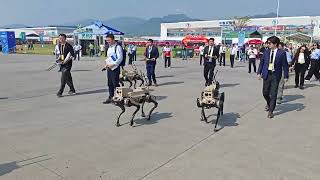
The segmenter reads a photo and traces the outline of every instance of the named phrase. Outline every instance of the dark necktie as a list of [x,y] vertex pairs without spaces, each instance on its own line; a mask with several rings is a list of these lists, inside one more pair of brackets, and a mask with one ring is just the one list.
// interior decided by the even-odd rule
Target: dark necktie
[[210,57],[212,51],[212,47],[210,47],[209,54]]
[[270,64],[274,63],[273,62],[274,56],[274,50],[272,50]]

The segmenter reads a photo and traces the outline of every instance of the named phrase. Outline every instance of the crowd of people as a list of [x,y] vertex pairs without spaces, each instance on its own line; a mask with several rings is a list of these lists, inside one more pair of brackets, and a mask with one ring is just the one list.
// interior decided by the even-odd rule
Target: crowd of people
[[[263,79],[263,95],[266,101],[266,105],[265,110],[268,111],[268,118],[273,118],[273,112],[277,104],[281,104],[283,100],[283,93],[285,85],[289,77],[289,72],[295,71],[295,88],[304,89],[304,83],[310,81],[313,75],[317,81],[320,81],[320,46],[314,43],[308,46],[304,44],[295,47],[291,44],[283,44],[277,36],[271,36],[264,44],[256,46],[252,45],[239,47],[235,44],[228,46],[221,44],[215,45],[215,38],[210,38],[207,44],[199,47],[200,65],[204,65],[203,74],[205,81],[205,86],[210,86],[213,82],[214,71],[217,64],[221,66],[226,66],[226,55],[228,50],[230,54],[230,67],[234,69],[234,62],[236,58],[241,62],[248,62],[248,73],[254,72],[258,74],[258,79]],[[129,65],[136,61],[137,46],[132,45],[125,46],[115,40],[113,35],[109,34],[106,38],[108,46],[106,50],[106,64],[104,68],[107,72],[108,85],[109,89],[109,97],[102,103],[107,104],[111,103],[116,87],[119,87],[119,77],[121,70],[126,63],[126,57],[129,56]],[[162,47],[160,53],[158,47],[153,44],[153,40],[149,38],[144,53],[144,59],[146,62],[146,69],[148,81],[148,86],[158,86],[155,71],[157,60],[161,53],[164,60],[164,68],[171,68],[172,49],[169,43]],[[66,40],[65,34],[61,34],[55,51],[58,59],[65,60],[70,55],[76,59],[80,60],[81,45],[77,43],[72,47]],[[75,94],[71,73],[72,61],[67,61],[67,63],[61,65],[60,71],[62,72],[61,83],[61,88],[56,96],[61,97],[66,83],[70,88],[69,94]],[[257,69],[257,61],[260,61]]]

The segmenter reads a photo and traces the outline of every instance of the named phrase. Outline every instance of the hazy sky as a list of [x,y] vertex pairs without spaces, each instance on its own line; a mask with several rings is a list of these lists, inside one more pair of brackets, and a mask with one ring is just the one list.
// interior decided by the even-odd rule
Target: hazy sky
[[[250,15],[263,14],[272,12],[276,12],[277,0],[0,0],[1,4],[0,9],[0,26],[11,24],[41,25],[60,24],[77,21],[85,19],[98,19],[105,20],[116,17],[129,16],[146,18],[163,16],[171,14],[183,13],[193,18],[208,19],[215,19],[219,17],[229,17]],[[320,0],[280,0],[280,15],[284,16],[303,15],[320,15]]]

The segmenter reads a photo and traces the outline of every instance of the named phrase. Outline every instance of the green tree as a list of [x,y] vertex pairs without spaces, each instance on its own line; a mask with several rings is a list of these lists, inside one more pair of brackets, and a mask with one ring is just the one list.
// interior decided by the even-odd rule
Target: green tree
[[249,16],[244,16],[246,17],[234,17],[235,25],[235,27],[240,29],[242,32],[243,28],[247,27],[250,21],[251,21]]

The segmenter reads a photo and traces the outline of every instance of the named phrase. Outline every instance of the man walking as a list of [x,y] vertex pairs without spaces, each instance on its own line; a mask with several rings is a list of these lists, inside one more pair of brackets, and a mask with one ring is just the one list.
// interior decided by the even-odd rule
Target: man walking
[[116,42],[113,34],[108,34],[106,38],[106,40],[109,45],[108,52],[107,50],[107,55],[106,64],[103,70],[107,71],[108,86],[109,92],[109,96],[107,100],[102,103],[104,104],[110,104],[112,101],[116,87],[119,87],[120,63],[121,64],[123,60],[123,50],[121,46],[116,43],[118,42]]
[[59,37],[60,44],[59,45],[59,49],[60,55],[58,59],[58,63],[59,61],[61,65],[61,70],[62,74],[61,79],[61,85],[59,90],[57,94],[58,97],[63,97],[63,92],[66,84],[68,85],[70,89],[69,94],[71,95],[75,95],[76,93],[73,83],[71,72],[73,58],[75,57],[73,48],[67,41],[66,43],[66,38],[67,38],[65,34],[60,34]]
[[202,65],[202,61],[204,58],[204,47],[205,49],[204,45],[202,45],[199,47],[200,57],[200,67]]
[[220,65],[221,67],[223,61],[223,66],[225,66],[225,62],[226,48],[225,44],[224,44],[220,46],[220,51],[219,49],[220,58],[219,56],[220,60],[219,63],[220,61]]
[[146,66],[148,81],[149,81],[148,86],[152,86],[152,80],[154,84],[156,87],[157,85],[157,84],[155,72],[156,60],[158,59],[159,55],[159,53],[158,48],[153,45],[153,40],[151,39],[149,39],[147,43],[147,45],[145,53]]
[[136,61],[137,59],[137,46],[133,45],[132,48],[133,61]]
[[231,68],[235,67],[234,66],[234,63],[235,57],[237,53],[238,50],[235,44],[233,44],[231,49],[230,52],[230,58]]
[[75,53],[75,60],[77,57],[79,62],[80,60],[80,52],[82,48],[83,47],[79,44],[78,43],[77,41],[73,48]]
[[209,46],[205,47],[204,52],[204,74],[205,82],[206,80],[205,86],[208,86],[212,84],[214,74],[214,70],[216,65],[216,60],[218,59],[219,53],[219,49],[213,45],[215,40],[214,38],[210,38],[209,41]]
[[309,71],[305,79],[306,82],[309,82],[312,76],[314,75],[317,81],[319,81],[320,79],[320,72],[319,74],[320,66],[320,48],[318,44],[314,44],[314,49],[311,54],[310,57],[311,61],[310,59],[311,66]]
[[89,49],[90,57],[93,57],[94,55],[94,45],[91,43],[90,42]]
[[251,45],[249,51],[248,49],[248,53],[247,53],[249,57],[249,69],[248,73],[251,73],[251,65],[253,66],[254,72],[255,74],[256,72],[256,58],[258,54],[257,48],[256,50],[253,46],[254,45]]
[[263,77],[263,95],[267,103],[265,110],[268,111],[268,118],[273,118],[274,116],[273,112],[276,106],[277,95],[279,82],[282,76],[282,72],[284,71],[284,77],[286,82],[289,78],[289,74],[288,63],[286,57],[286,52],[277,48],[280,43],[280,39],[275,36],[271,36],[273,37],[268,38],[267,42],[269,47],[269,49],[265,51],[261,59],[258,70],[258,78],[260,81]]
[[171,68],[171,49],[169,45],[169,42],[166,42],[166,46],[163,48],[163,52],[165,61],[165,68]]

